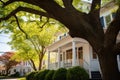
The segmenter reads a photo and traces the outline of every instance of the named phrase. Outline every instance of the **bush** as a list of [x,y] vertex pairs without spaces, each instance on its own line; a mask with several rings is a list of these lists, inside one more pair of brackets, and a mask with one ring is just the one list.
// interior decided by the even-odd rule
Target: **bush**
[[27,74],[26,76],[26,80],[35,80],[35,74],[39,73],[36,71],[37,72],[32,72]]
[[65,68],[61,68],[56,71],[55,72],[53,76],[53,80],[66,80],[66,76],[67,70]]
[[18,72],[13,73],[15,74],[10,75],[10,77],[20,77],[20,73]]
[[87,72],[82,68],[78,66],[76,67],[75,67],[68,69],[67,76],[67,80],[89,80],[89,76]]
[[44,80],[46,75],[49,71],[50,70],[42,70],[44,71],[40,71],[35,75],[35,79],[33,80]]
[[55,71],[53,70],[51,70],[46,74],[45,79],[46,80],[54,80],[52,78],[54,74]]

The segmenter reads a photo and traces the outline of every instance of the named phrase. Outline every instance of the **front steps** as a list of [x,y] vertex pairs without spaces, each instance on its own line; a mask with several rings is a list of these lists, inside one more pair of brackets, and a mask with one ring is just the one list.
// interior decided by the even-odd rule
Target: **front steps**
[[91,74],[91,78],[93,78],[89,80],[102,80],[101,75],[99,71],[92,71]]

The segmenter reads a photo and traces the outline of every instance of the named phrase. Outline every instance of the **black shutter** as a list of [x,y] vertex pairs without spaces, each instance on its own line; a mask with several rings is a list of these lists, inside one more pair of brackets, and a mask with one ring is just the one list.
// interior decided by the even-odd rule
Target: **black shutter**
[[100,22],[101,20],[102,27],[105,27],[104,21],[104,17],[102,17],[104,16],[100,17]]

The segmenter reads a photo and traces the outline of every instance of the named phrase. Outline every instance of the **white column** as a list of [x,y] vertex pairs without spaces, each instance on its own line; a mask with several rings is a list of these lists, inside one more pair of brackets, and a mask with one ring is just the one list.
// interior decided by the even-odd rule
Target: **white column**
[[65,58],[64,63],[64,67],[66,67],[67,61],[67,54],[65,50]]
[[58,68],[60,68],[60,48],[58,48],[58,55],[57,56]]
[[64,51],[62,54],[62,67],[64,67]]
[[76,52],[75,45],[75,41],[73,41],[72,44],[72,66],[76,66]]
[[77,57],[76,61],[77,60],[76,62],[78,67],[79,65],[79,59],[78,48],[79,50],[78,46],[76,50],[78,51],[76,51],[77,53],[76,52]]
[[48,56],[47,65],[47,69],[50,69],[50,51],[48,51]]

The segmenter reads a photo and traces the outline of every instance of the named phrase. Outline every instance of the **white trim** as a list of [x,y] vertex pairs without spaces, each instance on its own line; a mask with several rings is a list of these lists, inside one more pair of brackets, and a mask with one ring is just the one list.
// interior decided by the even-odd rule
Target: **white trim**
[[60,68],[60,48],[58,48],[57,60],[58,64],[58,68]]
[[75,45],[75,41],[73,41],[72,44],[72,66],[76,66],[76,52]]

